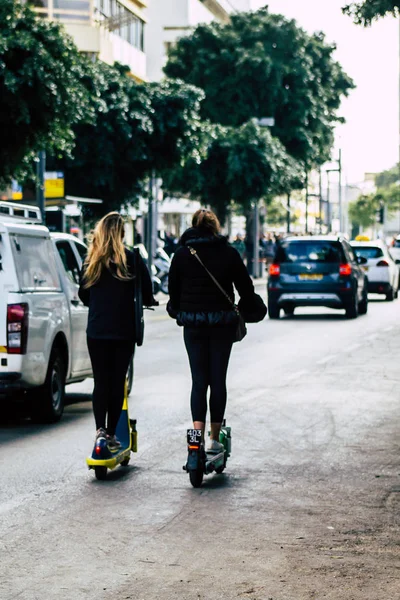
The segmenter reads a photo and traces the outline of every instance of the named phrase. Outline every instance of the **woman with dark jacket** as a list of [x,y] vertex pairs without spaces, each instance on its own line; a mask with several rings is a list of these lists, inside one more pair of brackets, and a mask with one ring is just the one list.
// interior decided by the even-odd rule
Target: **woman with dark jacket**
[[151,280],[147,269],[138,252],[132,252],[123,246],[124,232],[124,220],[116,211],[108,214],[98,222],[93,233],[82,275],[79,297],[89,309],[87,332],[87,341],[94,377],[93,408],[96,424],[96,439],[105,438],[110,450],[117,450],[121,445],[115,434],[116,429],[123,405],[126,374],[137,342],[141,343],[143,334],[142,325],[142,306],[152,306],[158,304],[153,296]]
[[191,227],[182,235],[179,247],[173,258],[169,274],[169,288],[170,300],[167,307],[169,315],[177,320],[177,324],[184,327],[184,340],[189,359],[192,377],[191,407],[194,429],[201,429],[204,435],[207,407],[207,392],[210,387],[210,411],[211,423],[210,446],[206,451],[217,453],[224,449],[219,442],[219,434],[224,415],[227,398],[226,380],[228,365],[237,326],[238,317],[229,301],[194,255],[193,250],[230,298],[234,299],[234,285],[244,303],[254,297],[254,287],[246,268],[239,254],[220,233],[220,225],[216,216],[212,211],[201,209],[194,214]]

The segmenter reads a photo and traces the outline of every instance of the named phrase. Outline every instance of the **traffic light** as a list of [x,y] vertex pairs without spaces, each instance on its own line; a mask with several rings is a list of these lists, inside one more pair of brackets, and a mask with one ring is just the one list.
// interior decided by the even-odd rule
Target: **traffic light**
[[379,209],[377,211],[376,215],[376,219],[379,224],[384,224],[385,208],[383,202],[381,202],[380,205]]

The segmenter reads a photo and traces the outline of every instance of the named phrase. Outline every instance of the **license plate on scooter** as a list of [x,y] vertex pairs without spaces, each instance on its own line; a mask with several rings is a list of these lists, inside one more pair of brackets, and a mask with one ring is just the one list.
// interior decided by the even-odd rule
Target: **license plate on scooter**
[[202,441],[202,431],[197,429],[190,429],[188,430],[187,431],[187,442],[189,446],[194,446],[199,447]]

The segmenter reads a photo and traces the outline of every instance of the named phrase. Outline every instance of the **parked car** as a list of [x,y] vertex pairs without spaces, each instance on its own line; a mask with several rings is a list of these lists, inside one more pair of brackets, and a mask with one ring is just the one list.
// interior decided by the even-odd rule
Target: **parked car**
[[368,283],[366,275],[360,263],[366,263],[366,259],[358,258],[345,238],[334,236],[306,236],[302,237],[288,237],[279,244],[273,262],[270,266],[267,287],[270,319],[279,319],[281,308],[288,315],[292,315],[296,307],[307,306],[321,306],[340,309],[345,309],[347,318],[355,318],[360,314],[366,314],[368,309]]
[[378,240],[373,242],[350,242],[357,256],[365,258],[367,262],[362,266],[368,277],[368,289],[369,293],[385,294],[387,301],[393,301],[393,299],[398,297],[399,281],[399,269],[385,244],[382,241]]
[[395,262],[400,268],[400,236],[397,236],[394,240],[392,245],[389,249],[390,254]]

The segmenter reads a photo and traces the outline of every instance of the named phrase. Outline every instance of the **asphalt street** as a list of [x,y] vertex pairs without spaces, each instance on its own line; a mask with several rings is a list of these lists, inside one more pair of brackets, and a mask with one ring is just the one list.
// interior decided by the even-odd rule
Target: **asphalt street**
[[19,415],[1,419],[0,428],[0,600],[124,600],[234,600],[320,600],[397,600],[400,596],[400,300],[390,303],[374,299],[366,316],[348,322],[341,311],[298,309],[294,316],[250,326],[248,337],[234,348],[229,374],[228,424],[232,426],[232,455],[225,474],[208,476],[200,490],[192,489],[182,467],[186,458],[185,434],[190,422],[189,402],[190,376],[180,328],[167,317],[164,306],[147,315],[145,345],[136,352],[134,389],[130,401],[130,414],[138,419],[139,449],[128,468],[117,468],[101,483],[85,465],[95,435],[90,400],[92,380],[68,387],[68,407],[59,425],[38,427]]

